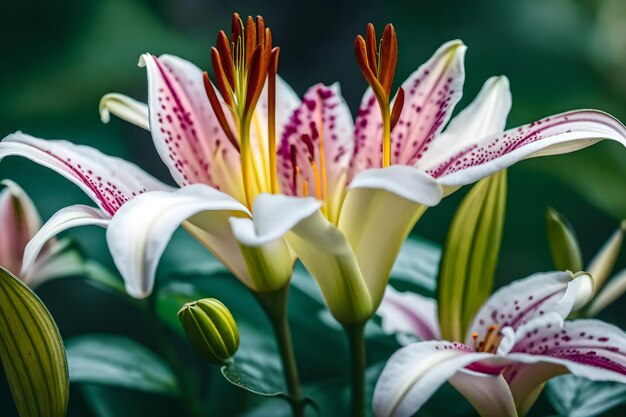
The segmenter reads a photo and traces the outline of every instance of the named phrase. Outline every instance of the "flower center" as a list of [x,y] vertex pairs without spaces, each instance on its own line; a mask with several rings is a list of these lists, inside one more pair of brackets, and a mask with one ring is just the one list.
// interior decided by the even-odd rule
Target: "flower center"
[[[275,119],[276,97],[276,75],[280,48],[273,48],[271,32],[265,25],[263,18],[257,15],[256,22],[250,15],[244,24],[238,13],[233,13],[230,40],[224,31],[219,31],[216,46],[211,49],[211,56],[217,87],[235,123],[238,135],[234,134],[222,108],[222,104],[206,72],[204,78],[206,93],[217,118],[228,139],[240,153],[243,183],[247,204],[250,208],[256,193],[266,191],[277,193],[276,164],[276,126]],[[268,93],[267,150],[269,164],[255,163],[250,140],[251,125],[255,117],[255,109],[265,84],[268,79]],[[257,131],[257,137],[261,137],[266,133]]]
[[472,334],[474,351],[481,352],[495,353],[503,337],[502,333],[500,331],[501,325],[489,325],[486,335],[482,340],[478,340],[479,336],[477,332]]
[[358,64],[366,80],[370,86],[377,100],[381,112],[383,127],[382,150],[383,154],[382,163],[383,167],[389,166],[391,161],[391,132],[400,116],[404,102],[404,91],[401,86],[398,90],[391,110],[390,95],[396,68],[398,55],[398,45],[396,33],[392,24],[386,24],[381,41],[377,42],[375,27],[370,23],[367,29],[366,40],[360,34],[355,41],[355,52]]

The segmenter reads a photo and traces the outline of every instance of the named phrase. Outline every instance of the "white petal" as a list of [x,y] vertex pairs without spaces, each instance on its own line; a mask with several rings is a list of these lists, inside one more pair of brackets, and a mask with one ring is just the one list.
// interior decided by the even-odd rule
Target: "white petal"
[[450,384],[456,388],[472,405],[480,415],[482,417],[517,417],[518,415],[512,395],[507,382],[501,374],[494,375],[484,374],[467,370],[459,370],[453,377],[449,379]]
[[[460,370],[475,362],[493,355],[486,353],[475,353],[462,344],[447,342],[431,341],[416,343],[402,348],[391,356],[381,374],[376,385],[373,400],[373,408],[375,417],[409,417],[419,410],[434,393],[450,378]],[[481,379],[477,379],[475,383],[480,383]]]
[[74,205],[63,208],[53,215],[41,228],[34,237],[30,240],[25,249],[21,275],[27,277],[37,258],[45,244],[52,238],[62,232],[71,228],[82,226],[93,225],[101,226],[106,228],[110,220],[110,218],[108,214],[97,208],[83,205]]
[[148,107],[146,104],[122,94],[114,93],[110,93],[103,96],[100,101],[99,109],[102,122],[107,124],[110,120],[110,115],[111,113],[124,120],[144,129],[149,130]]
[[439,326],[437,319],[437,305],[435,300],[410,292],[398,292],[392,287],[388,285],[385,291],[385,295],[376,313],[381,317],[382,330],[389,334],[400,333],[408,334],[416,336],[422,340],[436,340],[440,338]]
[[375,307],[380,303],[393,265],[404,241],[416,222],[428,206],[435,205],[440,201],[442,193],[440,188],[434,180],[418,170],[411,167],[394,165],[384,169],[372,169],[361,172],[353,179],[341,210],[338,227],[345,235],[354,253],[367,284]]
[[317,281],[319,286],[333,316],[343,324],[361,324],[374,313],[367,287],[353,253],[343,234],[321,214],[319,202],[312,198],[303,198],[280,195],[262,194],[254,201],[253,214],[254,223],[238,221],[233,222],[234,232],[245,245],[257,246],[274,240],[283,235],[307,269]]
[[434,139],[429,149],[421,160],[415,166],[425,170],[452,157],[457,153],[481,138],[502,132],[505,127],[512,101],[508,78],[504,76],[488,78],[474,101],[451,120],[445,131]]
[[232,216],[245,216],[249,214],[246,208],[233,198],[208,186],[197,184],[172,192],[155,191],[143,194],[123,206],[112,219],[107,230],[107,241],[114,260],[125,282],[128,294],[139,298],[149,295],[153,287],[156,270],[159,260],[173,233],[182,223],[190,219],[190,233],[198,238],[243,281],[248,280],[247,269],[236,241],[231,233],[228,218]]
[[394,165],[386,168],[379,168],[369,169],[358,174],[352,181],[349,186],[349,190],[358,189],[366,189],[383,190],[401,197],[414,203],[423,204],[427,206],[436,206],[441,200],[443,191],[436,181],[429,176],[411,166]]
[[159,181],[135,165],[122,159],[106,155],[93,148],[64,141],[39,139],[19,132],[4,137],[0,145],[0,159],[13,155],[25,157],[60,174],[78,186],[109,215],[113,215],[120,206],[137,195],[146,191],[171,189],[171,187]]

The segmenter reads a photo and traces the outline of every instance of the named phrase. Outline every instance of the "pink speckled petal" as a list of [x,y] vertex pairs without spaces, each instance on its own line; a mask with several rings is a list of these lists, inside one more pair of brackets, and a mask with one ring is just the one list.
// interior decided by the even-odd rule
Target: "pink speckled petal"
[[[308,181],[308,195],[314,196],[319,193],[328,203],[330,219],[337,218],[343,193],[345,188],[347,171],[353,151],[354,142],[353,135],[353,124],[349,109],[342,97],[338,84],[327,86],[317,84],[309,89],[304,96],[302,104],[294,111],[281,139],[277,161],[279,179],[283,192],[289,195],[302,195],[302,181]],[[300,171],[298,180],[294,181],[294,171],[291,152],[292,147],[296,152],[295,158]],[[310,162],[311,157],[318,168],[321,190],[317,190],[315,174]]]
[[626,146],[626,127],[613,117],[597,110],[577,110],[549,117],[532,123],[481,139],[438,166],[430,168],[426,171],[446,186],[458,186],[471,183],[510,166],[523,159],[534,157],[572,152],[584,148],[604,139],[613,140]]
[[[384,332],[392,334],[408,334],[416,336],[422,340],[435,340],[440,338],[440,334],[437,315],[437,305],[436,300],[422,296],[418,294],[410,292],[399,292],[388,284],[383,299],[376,313],[381,317],[381,324]],[[398,341],[405,340],[399,337]]]
[[477,333],[481,341],[484,337],[489,326],[498,324],[501,328],[510,327],[515,330],[526,324],[531,320],[549,313],[557,313],[563,320],[567,317],[576,305],[580,296],[592,291],[591,278],[587,275],[583,274],[573,279],[569,272],[551,272],[547,273],[538,273],[512,283],[498,290],[490,297],[476,314],[467,336],[466,343],[472,343],[472,333]]
[[[466,47],[461,41],[455,40],[443,44],[429,60],[415,71],[402,85],[405,92],[404,106],[397,124],[392,132],[391,145],[392,154],[391,159],[392,164],[414,165],[429,148],[431,142],[441,131],[450,117],[455,106],[461,97],[465,75],[464,70],[464,58]],[[350,178],[354,176],[364,169],[381,167],[382,157],[382,121],[379,107],[373,94],[369,88],[362,100],[355,124],[355,155],[351,165]]]
[[537,387],[552,377],[569,372],[575,375],[597,381],[614,381],[626,384],[626,336],[621,329],[598,320],[580,320],[565,322],[555,314],[535,319],[516,333],[517,342],[511,353],[504,360],[515,363],[506,370],[505,375],[520,412],[524,414],[534,401],[533,395]]
[[91,147],[73,144],[67,141],[45,140],[33,137],[20,132],[16,132],[4,138],[0,144],[0,159],[12,155],[24,157],[53,170],[76,184],[108,214],[112,216],[125,202],[146,191],[159,190],[166,190],[171,188],[156,179],[135,165],[122,159],[106,155]]
[[[241,187],[239,155],[222,131],[204,90],[202,71],[190,62],[171,55],[163,55],[158,58],[149,54],[143,54],[138,65],[147,67],[149,90],[148,100],[150,127],[156,149],[175,180],[181,186],[197,183],[210,185],[237,197]],[[229,117],[229,110],[224,107],[224,113]]]
[[37,211],[32,201],[22,188],[12,181],[5,180],[2,182],[6,187],[0,193],[0,265],[17,275],[20,273],[25,246],[33,235],[35,235],[41,224],[41,220]]
[[[400,349],[390,357],[377,382],[374,393],[372,405],[375,417],[409,417],[415,414],[446,381],[467,366],[473,363],[494,356],[489,353],[476,353],[470,348],[460,343],[441,341],[426,341],[412,344]],[[476,378],[474,383],[480,383],[480,379]]]

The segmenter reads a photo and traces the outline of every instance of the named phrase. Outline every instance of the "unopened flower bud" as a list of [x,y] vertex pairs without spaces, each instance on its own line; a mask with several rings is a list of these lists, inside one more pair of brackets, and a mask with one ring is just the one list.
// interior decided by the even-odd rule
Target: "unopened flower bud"
[[211,298],[207,298],[185,304],[178,313],[178,317],[189,340],[198,353],[210,362],[218,364],[224,364],[234,355],[239,346],[239,335],[236,323],[228,308],[219,300]]
[[583,269],[583,263],[580,248],[574,232],[572,228],[563,215],[550,207],[546,212],[547,234],[554,266],[560,270],[569,270],[577,272]]

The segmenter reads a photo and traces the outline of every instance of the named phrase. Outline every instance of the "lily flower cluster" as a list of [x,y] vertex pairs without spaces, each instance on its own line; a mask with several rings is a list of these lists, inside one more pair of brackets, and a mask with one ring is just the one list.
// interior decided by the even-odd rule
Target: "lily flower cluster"
[[[211,54],[213,77],[189,62],[171,55],[142,54],[138,65],[147,69],[148,104],[114,93],[103,96],[99,109],[104,123],[113,114],[149,131],[156,149],[176,186],[165,184],[132,163],[64,140],[44,140],[17,131],[0,141],[0,158],[17,155],[54,170],[81,188],[98,206],[73,205],[60,210],[35,234],[25,250],[22,272],[31,269],[51,238],[75,226],[94,225],[105,227],[108,246],[130,296],[145,297],[151,293],[159,260],[175,230],[181,226],[227,266],[260,300],[269,313],[273,295],[287,290],[296,258],[301,261],[318,283],[330,311],[343,326],[362,327],[374,315],[383,298],[391,269],[405,239],[426,209],[462,186],[484,178],[527,158],[573,152],[605,139],[626,145],[626,128],[612,116],[597,110],[577,110],[550,116],[523,126],[504,130],[512,100],[506,76],[488,78],[478,96],[454,118],[450,118],[463,93],[465,44],[458,40],[445,43],[392,94],[399,48],[394,26],[386,25],[379,43],[373,24],[355,42],[356,59],[368,85],[354,121],[337,84],[311,86],[301,99],[277,73],[280,51],[262,17],[244,19],[234,13],[230,36],[221,30]],[[549,372],[580,368],[565,360],[595,354],[593,365],[619,374],[624,368],[619,355],[594,333],[592,345],[574,346],[585,324],[562,324],[576,298],[574,292],[587,278],[558,274],[545,279],[538,293],[525,281],[521,288],[528,292],[527,299],[511,299],[510,289],[498,294],[483,309],[466,344],[430,342],[407,348],[392,358],[376,392],[375,407],[379,415],[406,415],[415,410],[438,385],[462,369],[479,374],[503,392],[503,372],[523,386],[522,402],[527,400],[533,372],[512,365],[542,363],[532,355],[536,350],[555,352]],[[558,328],[563,347],[540,341]],[[482,385],[459,384],[474,393],[491,397]],[[510,392],[503,397],[502,406],[512,407]],[[609,339],[624,344],[611,327]],[[506,298],[506,307],[520,313],[505,311],[498,302]],[[396,379],[396,371],[407,375]]]

